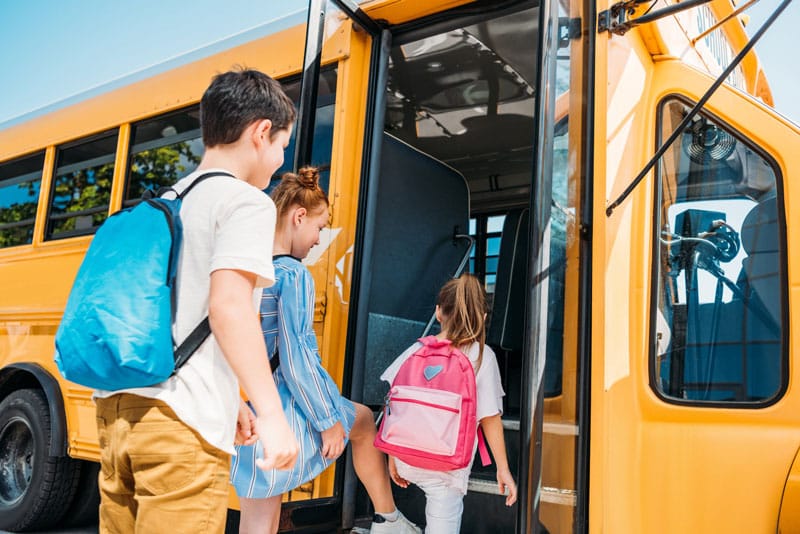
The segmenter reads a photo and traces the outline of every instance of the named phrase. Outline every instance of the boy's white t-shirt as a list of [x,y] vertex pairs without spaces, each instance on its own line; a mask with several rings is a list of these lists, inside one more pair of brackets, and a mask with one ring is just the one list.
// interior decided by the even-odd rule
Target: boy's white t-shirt
[[[214,176],[196,185],[183,201],[180,212],[183,229],[183,241],[177,274],[177,303],[173,337],[180,344],[209,313],[210,274],[220,269],[240,270],[258,275],[253,297],[253,313],[257,313],[263,287],[271,286],[275,279],[272,257],[276,209],[268,195],[244,181],[228,176]],[[174,377],[156,386],[115,391],[96,390],[95,397],[105,398],[123,392],[160,400],[168,404],[182,421],[195,430],[212,446],[232,454],[240,399],[238,382],[212,333]],[[226,172],[220,168],[193,172],[175,184],[174,189],[181,192],[200,175],[209,172]]]
[[[502,386],[500,374],[495,353],[488,345],[484,345],[482,362],[476,374],[476,390],[477,402],[476,413],[478,422],[484,418],[502,413],[502,400],[505,394]],[[472,462],[465,468],[448,471],[437,471],[420,468],[409,465],[395,458],[398,474],[410,482],[422,486],[426,484],[443,483],[466,495]],[[406,350],[385,370],[380,379],[392,383],[401,366],[411,355],[422,347],[421,343],[417,342]],[[465,350],[461,349],[475,368],[479,357],[479,343],[475,342]],[[477,444],[477,432],[473,453],[473,460]]]

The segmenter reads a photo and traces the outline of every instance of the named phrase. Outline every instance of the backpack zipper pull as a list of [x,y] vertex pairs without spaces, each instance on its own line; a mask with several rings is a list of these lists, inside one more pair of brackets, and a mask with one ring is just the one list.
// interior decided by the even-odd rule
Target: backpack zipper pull
[[390,405],[391,395],[390,397],[391,393],[391,392],[387,393],[384,400],[384,404],[386,415],[391,415]]

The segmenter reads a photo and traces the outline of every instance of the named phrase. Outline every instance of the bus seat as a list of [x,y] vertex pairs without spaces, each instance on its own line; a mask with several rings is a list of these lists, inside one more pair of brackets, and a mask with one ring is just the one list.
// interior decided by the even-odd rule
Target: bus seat
[[745,294],[753,298],[758,298],[775,323],[780,325],[781,313],[780,254],[778,224],[777,197],[771,197],[753,207],[744,219],[740,235],[742,246],[748,255],[742,262],[742,278]]
[[775,395],[780,387],[781,373],[781,358],[776,357],[781,345],[782,301],[780,239],[777,197],[773,196],[754,206],[744,219],[740,235],[743,248],[748,255],[742,262],[740,283],[747,298],[753,305],[744,306],[747,362],[747,396],[752,399],[764,399]]
[[521,350],[523,343],[526,289],[525,280],[527,275],[529,208],[511,210],[507,213],[502,229],[494,295],[489,326],[487,332],[487,344],[507,350]]
[[454,274],[466,251],[466,241],[453,239],[456,233],[467,234],[469,221],[469,190],[465,179],[458,171],[384,132],[379,176],[375,202],[375,228],[372,254],[370,261],[371,282],[368,306],[369,319],[367,338],[366,370],[373,369],[379,372],[364,375],[363,401],[367,404],[381,403],[383,395],[376,397],[376,392],[385,390],[378,377],[397,355],[421,335],[434,310],[437,291]]

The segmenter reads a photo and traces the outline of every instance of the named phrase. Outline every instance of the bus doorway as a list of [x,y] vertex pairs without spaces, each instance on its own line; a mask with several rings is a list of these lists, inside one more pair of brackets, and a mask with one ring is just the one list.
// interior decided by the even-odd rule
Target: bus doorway
[[[576,340],[564,338],[565,321],[575,321],[576,304],[567,305],[569,283],[578,284],[574,241],[576,188],[569,186],[568,160],[569,48],[559,51],[565,64],[551,67],[555,88],[547,109],[554,119],[553,152],[546,155],[553,177],[546,188],[535,191],[533,185],[536,130],[540,121],[536,87],[539,65],[539,7],[452,22],[449,26],[395,35],[389,56],[382,138],[378,171],[367,192],[362,287],[354,317],[355,341],[350,396],[379,411],[389,386],[378,378],[395,357],[424,334],[439,332],[433,316],[436,294],[445,281],[463,271],[479,276],[488,295],[487,343],[497,354],[504,389],[503,420],[508,457],[514,480],[529,476],[531,435],[519,429],[530,428],[534,407],[524,398],[535,385],[525,380],[524,367],[534,351],[544,368],[538,389],[544,390],[542,461],[533,467],[542,473],[542,488],[528,488],[538,494],[540,531],[572,532],[575,507],[576,421]],[[483,468],[475,461],[465,502],[462,533],[519,532],[518,505],[508,510],[498,492],[494,464]],[[399,508],[416,523],[424,525],[424,494],[414,486],[406,490],[394,489]],[[541,250],[547,269],[531,277],[531,216],[547,221]],[[355,517],[369,516],[367,495],[360,489],[354,500]],[[536,346],[531,349],[527,321],[536,320],[541,329]],[[352,472],[345,478],[345,515],[348,510],[348,487],[355,492]],[[530,302],[531,285],[539,285],[537,304]]]

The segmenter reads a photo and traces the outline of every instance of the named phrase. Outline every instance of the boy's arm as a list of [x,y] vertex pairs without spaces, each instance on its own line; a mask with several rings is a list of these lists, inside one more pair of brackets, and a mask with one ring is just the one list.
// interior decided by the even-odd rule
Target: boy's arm
[[493,455],[497,469],[497,474],[498,486],[501,493],[505,494],[506,489],[508,489],[508,494],[506,498],[506,505],[511,506],[517,500],[517,488],[509,469],[506,451],[501,415],[496,413],[495,415],[486,417],[480,420],[480,425],[483,431],[484,435]]
[[264,460],[259,466],[263,469],[289,469],[294,465],[298,450],[297,442],[286,420],[268,362],[266,348],[257,314],[253,306],[253,293],[255,286],[256,275],[249,272],[223,269],[212,271],[209,298],[209,318],[211,329],[224,355],[256,411],[255,430],[265,447]]

